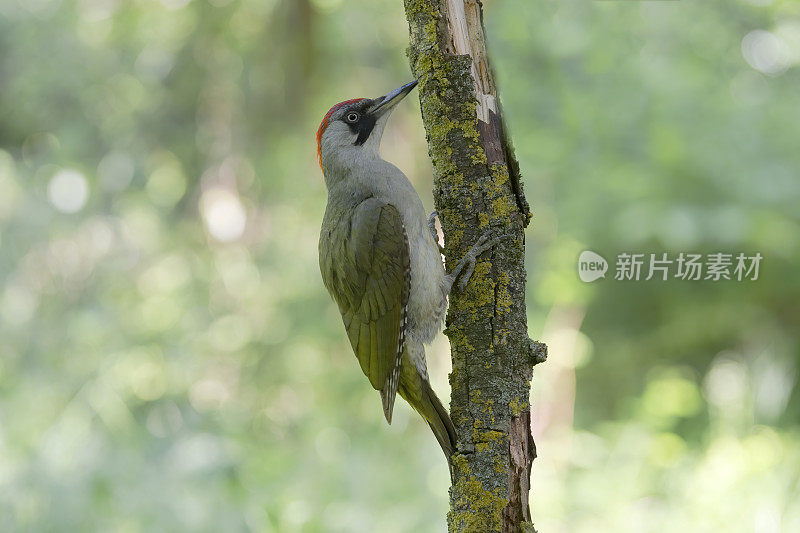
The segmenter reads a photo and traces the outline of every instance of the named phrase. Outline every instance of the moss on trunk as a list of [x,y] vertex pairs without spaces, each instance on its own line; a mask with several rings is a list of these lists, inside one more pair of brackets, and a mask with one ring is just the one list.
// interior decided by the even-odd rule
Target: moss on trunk
[[410,45],[408,53],[413,73],[419,81],[420,100],[434,172],[434,197],[445,237],[445,256],[449,271],[488,228],[510,236],[480,258],[473,277],[464,293],[455,289],[451,296],[445,331],[450,340],[453,365],[451,415],[458,434],[458,451],[454,461],[454,481],[450,493],[449,531],[458,532],[522,531],[531,525],[528,498],[530,467],[536,451],[530,434],[529,393],[533,365],[543,358],[544,347],[528,339],[525,302],[524,230],[531,217],[519,179],[518,166],[505,134],[494,82],[485,52],[481,6],[476,0],[404,0],[410,31]]

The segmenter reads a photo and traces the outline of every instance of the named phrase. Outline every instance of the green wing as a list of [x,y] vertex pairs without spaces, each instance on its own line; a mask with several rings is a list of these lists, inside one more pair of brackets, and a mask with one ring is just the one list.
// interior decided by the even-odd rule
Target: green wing
[[327,212],[320,240],[320,265],[324,284],[338,305],[352,347],[363,371],[374,388],[381,391],[385,416],[390,423],[398,384],[406,321],[406,312],[410,283],[409,251],[407,239],[399,212],[391,205],[370,197],[351,211],[351,216],[341,216],[337,220]]

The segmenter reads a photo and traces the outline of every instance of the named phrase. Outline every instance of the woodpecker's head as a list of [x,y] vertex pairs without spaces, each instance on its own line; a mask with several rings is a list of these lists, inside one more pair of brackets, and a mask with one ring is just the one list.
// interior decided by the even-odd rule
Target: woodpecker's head
[[385,95],[374,99],[360,98],[344,101],[332,107],[324,117],[317,132],[318,159],[323,172],[333,162],[345,165],[350,161],[369,155],[378,155],[381,137],[387,120],[393,108],[418,84],[415,80]]

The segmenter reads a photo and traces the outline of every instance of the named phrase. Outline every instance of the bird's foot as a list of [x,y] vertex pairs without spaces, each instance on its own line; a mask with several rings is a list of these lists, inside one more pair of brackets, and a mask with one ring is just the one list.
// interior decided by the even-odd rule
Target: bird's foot
[[499,235],[495,235],[491,229],[484,233],[459,262],[455,268],[449,276],[451,285],[460,275],[459,290],[464,291],[474,272],[476,261],[480,255],[511,235],[505,234]]

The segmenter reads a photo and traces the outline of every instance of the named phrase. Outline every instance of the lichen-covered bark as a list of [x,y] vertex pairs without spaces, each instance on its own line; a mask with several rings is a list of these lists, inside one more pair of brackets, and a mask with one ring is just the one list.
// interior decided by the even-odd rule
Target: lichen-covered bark
[[545,347],[528,339],[525,307],[524,230],[531,216],[521,188],[517,163],[505,135],[495,87],[484,44],[481,4],[476,0],[404,0],[410,31],[409,57],[413,73],[419,81],[420,100],[434,172],[434,198],[445,236],[445,258],[450,270],[488,228],[510,236],[481,257],[466,291],[452,293],[445,331],[450,340],[453,363],[451,413],[458,435],[458,450],[454,460],[454,478],[450,493],[451,509],[447,519],[450,532],[505,532],[532,531],[528,499],[530,470],[536,451],[530,431],[529,391],[533,365],[544,358]]

